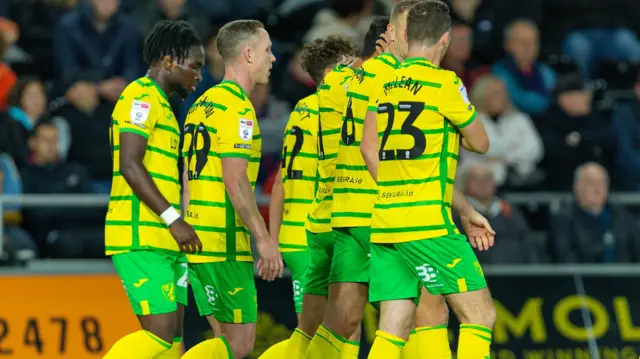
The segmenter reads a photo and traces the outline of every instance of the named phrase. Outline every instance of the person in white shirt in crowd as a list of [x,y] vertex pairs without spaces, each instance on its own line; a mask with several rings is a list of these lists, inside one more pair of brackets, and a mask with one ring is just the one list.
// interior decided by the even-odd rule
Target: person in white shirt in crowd
[[512,187],[520,187],[533,184],[541,180],[541,175],[537,170],[536,166],[543,157],[543,145],[540,137],[529,116],[517,110],[512,104],[509,98],[503,81],[494,75],[486,75],[477,80],[471,91],[471,101],[476,107],[479,119],[483,122],[491,144],[487,153],[483,155],[476,154],[460,149],[461,168],[466,168],[479,163],[484,163],[490,167],[495,181],[498,186],[508,185]]

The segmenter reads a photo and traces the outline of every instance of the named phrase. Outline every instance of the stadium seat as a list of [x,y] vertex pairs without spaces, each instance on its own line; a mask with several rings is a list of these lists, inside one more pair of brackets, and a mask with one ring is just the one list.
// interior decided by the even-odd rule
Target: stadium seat
[[614,61],[601,61],[598,65],[596,71],[597,76],[607,81],[608,87],[610,89],[624,90],[625,89],[631,89],[636,82],[640,68],[640,62]]

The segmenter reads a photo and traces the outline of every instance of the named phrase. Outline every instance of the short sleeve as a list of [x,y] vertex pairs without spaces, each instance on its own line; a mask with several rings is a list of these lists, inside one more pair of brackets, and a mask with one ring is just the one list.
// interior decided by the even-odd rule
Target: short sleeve
[[219,150],[221,158],[228,157],[236,157],[249,159],[251,155],[253,133],[257,126],[256,120],[244,118],[236,115],[219,122],[221,123],[217,130],[217,134],[219,141]]
[[144,94],[138,95],[126,94],[126,91],[116,105],[113,114],[113,118],[118,124],[121,133],[124,132],[135,133],[147,139],[150,137],[157,121],[157,114],[160,109],[158,104],[147,100],[150,98]]
[[367,112],[372,111],[377,112],[378,110],[378,106],[380,99],[384,97],[384,84],[379,83],[381,84],[376,84],[371,91],[368,102],[367,107]]
[[466,88],[462,81],[458,77],[454,75],[452,80],[447,80],[442,85],[440,100],[438,108],[440,113],[454,125],[458,129],[464,128],[473,122],[477,115],[476,110],[469,100]]

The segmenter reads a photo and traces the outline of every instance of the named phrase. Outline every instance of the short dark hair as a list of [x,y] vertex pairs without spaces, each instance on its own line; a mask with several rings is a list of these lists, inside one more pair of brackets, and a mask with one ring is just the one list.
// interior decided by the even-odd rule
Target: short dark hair
[[389,23],[389,17],[383,16],[378,16],[373,19],[364,40],[363,45],[360,51],[358,56],[363,59],[369,58],[375,53],[376,49],[376,42],[380,39],[380,35],[386,32],[387,27]]
[[165,20],[156,23],[154,27],[144,41],[143,56],[143,60],[150,67],[155,61],[161,61],[164,56],[172,56],[178,62],[185,60],[189,55],[190,47],[195,46],[202,46],[201,40],[193,27],[187,21],[176,21]]
[[390,17],[392,22],[396,20],[399,15],[407,11],[417,4],[422,2],[426,0],[401,0],[394,5],[391,12],[391,16]]
[[341,18],[345,18],[362,12],[366,6],[371,0],[329,0],[329,8],[335,12]]
[[238,50],[240,46],[245,44],[250,37],[257,35],[259,30],[264,28],[263,23],[257,20],[236,20],[225,24],[218,32],[216,43],[218,51],[223,60],[227,61],[231,60],[238,55]]
[[330,36],[323,39],[317,39],[303,46],[301,53],[301,65],[309,74],[316,83],[320,83],[323,78],[323,73],[326,68],[336,66],[344,56],[355,56],[356,50],[351,42],[343,38],[336,36]]
[[443,34],[451,30],[451,18],[449,8],[446,4],[440,1],[423,1],[411,8],[408,13],[407,18],[407,38],[408,42],[420,41],[430,45],[436,44]]

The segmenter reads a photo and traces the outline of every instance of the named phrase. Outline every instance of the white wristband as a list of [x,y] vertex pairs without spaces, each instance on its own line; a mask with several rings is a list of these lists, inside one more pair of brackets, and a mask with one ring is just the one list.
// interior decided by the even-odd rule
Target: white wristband
[[168,209],[163,212],[160,216],[165,223],[170,226],[175,221],[180,218],[180,215],[175,208],[171,207],[168,208]]

